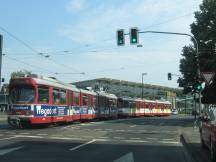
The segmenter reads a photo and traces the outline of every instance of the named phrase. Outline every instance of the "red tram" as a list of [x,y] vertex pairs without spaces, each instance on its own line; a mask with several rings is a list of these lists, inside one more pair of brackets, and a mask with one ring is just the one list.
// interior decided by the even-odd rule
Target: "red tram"
[[19,126],[21,127],[25,125],[43,124],[63,122],[69,122],[79,120],[108,119],[114,119],[123,116],[127,117],[134,116],[152,116],[156,115],[160,116],[165,115],[171,115],[171,104],[168,102],[144,100],[128,98],[117,98],[114,94],[110,94],[105,92],[96,92],[87,90],[79,89],[72,85],[61,82],[53,78],[40,77],[34,76],[36,77],[26,77],[14,78],[10,80],[9,89],[9,94],[11,111],[8,116],[8,123],[13,126]]

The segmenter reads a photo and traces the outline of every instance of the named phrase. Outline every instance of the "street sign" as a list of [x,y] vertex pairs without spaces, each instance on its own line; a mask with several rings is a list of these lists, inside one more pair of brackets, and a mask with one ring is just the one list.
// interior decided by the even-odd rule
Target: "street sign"
[[215,73],[213,72],[202,72],[202,74],[201,72],[202,76],[204,79],[207,85],[208,84],[212,81],[213,77],[214,79]]

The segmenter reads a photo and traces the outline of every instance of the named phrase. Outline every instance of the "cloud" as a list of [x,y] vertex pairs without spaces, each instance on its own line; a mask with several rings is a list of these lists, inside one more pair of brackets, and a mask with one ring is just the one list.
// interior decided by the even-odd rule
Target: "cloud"
[[[104,39],[105,38],[115,38],[115,33],[116,29],[121,28],[128,29],[133,26],[137,26],[141,28],[144,28],[152,24],[166,20],[177,16],[182,15],[191,11],[191,6],[195,4],[193,1],[181,3],[180,4],[180,0],[173,1],[167,0],[160,1],[156,0],[146,0],[144,1],[136,0],[124,2],[120,5],[113,2],[113,0],[111,4],[107,2],[102,2],[87,9],[82,11],[82,15],[79,20],[68,24],[63,25],[56,31],[61,35],[66,37],[77,43],[94,43]],[[81,10],[84,4],[84,0],[79,1],[77,0],[73,0],[67,6],[70,11],[74,11]],[[191,20],[191,16],[182,20],[186,22],[179,25],[184,26],[189,26],[188,21],[186,20]],[[175,31],[175,29],[181,30],[178,23],[172,23],[176,25],[174,26],[172,25],[173,30]]]
[[80,11],[84,8],[86,1],[84,0],[70,0],[70,2],[66,4],[65,8],[67,12],[70,12],[75,13]]

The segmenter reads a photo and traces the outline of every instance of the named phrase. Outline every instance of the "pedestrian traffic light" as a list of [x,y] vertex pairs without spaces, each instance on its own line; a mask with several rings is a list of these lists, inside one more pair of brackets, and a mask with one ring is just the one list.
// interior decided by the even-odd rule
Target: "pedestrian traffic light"
[[138,44],[138,28],[131,28],[130,31],[130,43],[133,44]]
[[172,80],[172,74],[170,73],[168,73],[168,80]]
[[118,31],[117,29],[117,45],[119,46],[123,46],[125,44],[125,40],[124,31],[123,29],[119,29]]

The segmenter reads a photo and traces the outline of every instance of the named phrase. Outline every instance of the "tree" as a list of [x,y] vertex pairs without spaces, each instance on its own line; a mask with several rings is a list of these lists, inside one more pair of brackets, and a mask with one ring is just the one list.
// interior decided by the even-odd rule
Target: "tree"
[[[192,23],[190,27],[191,27],[191,32],[196,39],[198,40],[199,52],[199,58],[198,56],[201,73],[202,72],[207,72],[211,71],[215,72],[216,70],[216,1],[214,0],[203,0],[203,2],[200,6],[200,11],[195,12],[195,22]],[[188,88],[189,86],[193,86],[198,80],[197,68],[198,68],[196,64],[196,59],[195,42],[193,42],[193,45],[191,45],[183,47],[182,54],[183,58],[180,61],[180,71],[183,75],[178,81],[180,87],[184,87],[184,91],[188,94]]]
[[11,78],[20,77],[24,77],[26,74],[28,76],[33,75],[31,71],[25,70],[19,70],[21,71],[12,72],[11,74]]

